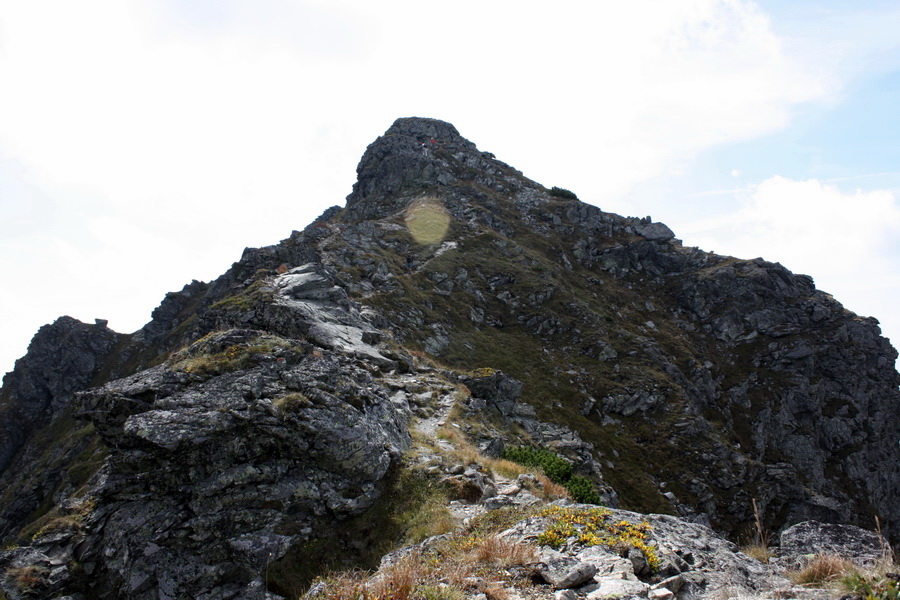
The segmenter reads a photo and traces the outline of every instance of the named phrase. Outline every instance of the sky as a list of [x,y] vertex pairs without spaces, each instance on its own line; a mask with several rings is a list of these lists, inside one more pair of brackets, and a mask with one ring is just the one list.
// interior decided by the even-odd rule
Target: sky
[[65,314],[87,322],[103,317],[117,332],[132,332],[145,324],[164,296],[194,279],[211,281],[239,259],[243,248],[271,245],[304,227],[331,205],[343,205],[365,147],[401,116],[433,117],[452,122],[463,136],[547,187],[562,186],[603,210],[665,222],[685,244],[742,258],[762,257],[808,276],[851,311],[879,319],[884,335],[900,343],[900,338],[900,78],[900,4],[892,0],[631,0],[627,2],[460,0],[449,3],[391,0],[0,0],[0,373],[10,371],[39,327]]

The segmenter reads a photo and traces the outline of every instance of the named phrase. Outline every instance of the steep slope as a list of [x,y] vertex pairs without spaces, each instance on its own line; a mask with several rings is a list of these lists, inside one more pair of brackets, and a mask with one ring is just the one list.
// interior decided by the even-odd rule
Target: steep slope
[[[883,523],[898,523],[900,482],[893,468],[900,457],[896,355],[873,319],[861,319],[815,288],[812,279],[759,259],[741,260],[683,247],[666,226],[647,219],[622,218],[577,201],[564,191],[548,191],[472,145],[444,123],[413,119],[399,121],[368,149],[359,166],[359,179],[343,213],[329,225],[319,245],[325,263],[337,268],[341,281],[357,298],[382,310],[398,339],[457,368],[496,367],[525,382],[523,396],[544,419],[569,425],[596,446],[605,477],[629,508],[695,515],[736,534],[750,519],[754,497],[774,527],[808,518],[872,525],[877,514]],[[450,218],[447,232],[440,242],[418,243],[408,223],[443,210]],[[437,148],[419,147],[433,137]]]
[[292,595],[322,567],[326,541],[349,561],[359,561],[391,532],[392,509],[409,498],[401,457],[411,443],[407,422],[452,396],[471,393],[470,413],[452,413],[460,429],[488,455],[516,445],[545,445],[572,461],[577,473],[591,478],[604,502],[632,510],[677,514],[738,536],[751,521],[754,498],[773,530],[810,518],[872,527],[876,514],[886,532],[895,536],[900,513],[899,376],[893,366],[897,353],[881,335],[875,320],[859,318],[813,286],[812,279],[759,259],[742,260],[685,248],[664,224],[605,213],[560,189],[546,189],[461,137],[452,125],[431,119],[400,119],[366,150],[345,209],[335,207],[276,246],[247,250],[228,272],[210,284],[195,282],[167,296],[146,327],[129,337],[65,318],[41,332],[3,385],[3,480],[11,489],[37,489],[39,493],[3,497],[1,532],[22,546],[0,554],[0,567],[19,574],[33,568],[41,594],[84,593],[96,598],[263,597],[266,591]]

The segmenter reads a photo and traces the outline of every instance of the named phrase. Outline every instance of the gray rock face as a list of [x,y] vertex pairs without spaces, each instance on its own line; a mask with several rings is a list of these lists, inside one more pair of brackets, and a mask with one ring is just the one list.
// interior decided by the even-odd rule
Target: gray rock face
[[[15,369],[6,375],[0,394],[0,540],[10,540],[40,508],[60,500],[85,482],[73,462],[96,463],[90,450],[94,437],[70,418],[70,406],[74,393],[89,387],[114,357],[116,348],[126,336],[112,332],[101,319],[94,324],[86,324],[70,317],[62,317],[52,324],[42,327],[32,340],[28,354],[16,362]],[[53,432],[52,437],[41,433],[49,430]]]
[[[489,153],[480,152],[474,144],[461,136],[453,125],[439,120],[413,117],[399,119],[380,137],[368,147],[357,168],[357,179],[352,192],[347,198],[346,215],[353,222],[382,218],[405,208],[411,197],[439,190],[452,192],[457,185],[468,195],[453,212],[471,211],[472,207],[467,207],[473,193],[478,194],[476,187],[484,187],[510,193],[521,193],[523,188],[539,188],[534,184],[524,179],[519,172],[497,160]],[[498,216],[483,212],[478,219],[493,222]],[[531,197],[525,192],[522,199]]]
[[653,241],[667,241],[674,238],[676,236],[667,225],[657,222],[635,227],[636,232],[647,239]]
[[558,590],[576,588],[591,580],[598,571],[598,566],[592,563],[580,561],[563,555],[550,549],[545,549],[541,557],[542,564],[538,571],[544,580]]
[[381,338],[381,333],[373,327],[363,317],[350,303],[345,290],[331,281],[318,270],[314,264],[307,264],[293,269],[275,278],[274,283],[277,293],[275,305],[289,308],[291,318],[305,324],[303,333],[322,346],[360,357],[380,366],[390,367],[394,364],[370,344]]
[[397,208],[395,204],[384,204],[382,210],[377,210],[372,203],[363,204],[367,198],[385,199],[408,189],[421,189],[452,181],[445,168],[446,162],[437,155],[452,152],[476,152],[475,145],[461,137],[455,127],[447,123],[433,119],[411,118],[400,118],[386,132],[368,147],[357,168],[357,182],[347,200],[348,209],[368,218],[385,216]]

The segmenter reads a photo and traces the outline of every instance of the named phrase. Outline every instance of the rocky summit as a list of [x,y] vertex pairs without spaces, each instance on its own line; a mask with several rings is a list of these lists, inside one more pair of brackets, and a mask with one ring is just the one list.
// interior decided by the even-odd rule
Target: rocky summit
[[[562,187],[545,188],[461,136],[452,125],[434,119],[400,118],[366,149],[345,207],[332,207],[306,228],[267,248],[248,248],[224,275],[209,283],[195,281],[165,297],[146,326],[130,335],[65,317],[41,328],[0,389],[0,597],[77,599],[368,598],[422,599],[613,598],[829,597],[787,579],[816,553],[840,554],[864,568],[887,559],[888,542],[900,539],[900,376],[894,367],[897,353],[880,333],[877,320],[854,315],[805,276],[768,261],[722,256],[683,245],[665,224],[603,212]],[[738,550],[751,543],[766,553],[761,561]]]

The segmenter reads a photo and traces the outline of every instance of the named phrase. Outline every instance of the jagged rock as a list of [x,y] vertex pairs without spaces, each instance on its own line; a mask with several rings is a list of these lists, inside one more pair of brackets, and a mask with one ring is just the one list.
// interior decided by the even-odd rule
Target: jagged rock
[[[52,324],[42,327],[30,342],[28,354],[17,361],[14,370],[5,376],[0,394],[0,491],[0,524],[0,539],[8,540],[23,528],[28,518],[41,508],[62,500],[85,482],[88,476],[80,471],[99,461],[102,450],[91,452],[95,437],[70,418],[70,406],[73,394],[88,387],[108,367],[107,363],[120,361],[115,350],[126,337],[109,329],[104,320],[99,319],[93,324],[86,324],[70,317],[61,317]],[[52,436],[39,434],[47,430],[55,432]],[[82,468],[72,468],[75,461],[82,463]]]
[[[777,572],[773,566],[765,565],[737,551],[735,546],[704,526],[667,515],[642,515],[626,511],[612,509],[609,518],[611,522],[627,521],[633,523],[647,522],[650,533],[650,544],[654,546],[661,563],[679,564],[682,571],[660,579],[651,580],[646,572],[639,578],[632,560],[619,555],[618,551],[604,546],[583,547],[569,542],[558,551],[542,548],[542,562],[550,561],[560,565],[555,571],[560,572],[577,564],[588,564],[594,567],[593,583],[586,580],[578,590],[589,597],[604,598],[615,596],[647,596],[652,588],[665,588],[683,598],[714,598],[723,593],[753,597],[763,594],[786,593],[792,589],[790,582]],[[501,535],[527,541],[536,539],[549,525],[548,518],[531,518],[519,522]],[[593,508],[584,505],[570,505],[570,509],[586,509]],[[654,575],[658,577],[667,570],[663,567]]]
[[[481,376],[460,376],[460,382],[466,385],[474,398],[487,402],[483,405],[494,408],[505,416],[510,417],[516,408],[516,401],[521,393],[523,383],[506,375],[501,371],[494,371]],[[481,407],[480,403],[475,406]]]
[[647,239],[653,241],[667,241],[673,239],[675,236],[669,227],[662,223],[657,222],[635,227],[636,232]]
[[675,595],[679,592],[684,584],[684,578],[680,575],[676,575],[671,577],[670,577],[651,585],[651,589],[654,590],[665,588]]
[[666,588],[656,588],[648,590],[648,597],[652,600],[669,600],[675,597],[675,594]]
[[[298,331],[323,346],[363,358],[386,368],[396,367],[396,363],[382,355],[371,343],[380,339],[381,335],[350,302],[344,289],[336,285],[313,264],[305,264],[276,277],[273,284],[277,291],[275,306],[288,309],[287,315],[269,316],[268,321],[290,321],[295,324],[299,324]],[[283,325],[277,331],[294,333],[289,325]]]
[[449,491],[451,500],[459,499],[474,503],[487,500],[497,494],[496,487],[490,475],[477,468],[469,468],[460,473],[452,475],[444,479],[444,483]]
[[576,600],[578,597],[574,591],[570,589],[564,589],[556,592],[554,596],[554,600]]

